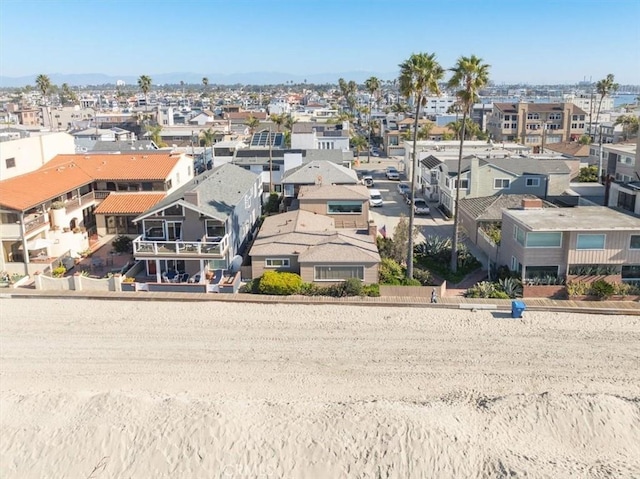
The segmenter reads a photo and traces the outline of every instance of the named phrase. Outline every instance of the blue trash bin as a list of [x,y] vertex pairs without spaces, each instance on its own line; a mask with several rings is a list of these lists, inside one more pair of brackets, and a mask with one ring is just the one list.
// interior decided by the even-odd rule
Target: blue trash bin
[[511,317],[514,318],[522,318],[522,315],[526,307],[525,303],[521,301],[512,301]]

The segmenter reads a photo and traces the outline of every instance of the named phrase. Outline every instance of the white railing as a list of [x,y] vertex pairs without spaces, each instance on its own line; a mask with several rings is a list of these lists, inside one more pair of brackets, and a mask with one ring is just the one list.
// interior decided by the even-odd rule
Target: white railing
[[216,241],[159,241],[146,239],[142,236],[137,237],[133,242],[134,255],[145,256],[222,256],[227,250],[229,243],[229,238],[226,234],[225,236]]

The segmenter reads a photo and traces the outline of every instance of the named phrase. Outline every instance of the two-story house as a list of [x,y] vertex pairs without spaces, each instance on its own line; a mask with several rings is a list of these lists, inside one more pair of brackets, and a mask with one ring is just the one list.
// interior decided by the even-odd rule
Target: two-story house
[[572,103],[532,103],[520,102],[518,103],[494,103],[492,113],[488,118],[487,131],[495,141],[521,141],[524,145],[533,147],[535,153],[544,152],[545,145],[570,141],[576,141],[585,133],[588,121],[588,113]]
[[336,149],[344,151],[349,151],[349,133],[348,129],[343,129],[343,125],[330,125],[324,124],[320,125],[316,123],[307,122],[303,123],[294,123],[291,135],[291,149]]
[[[130,223],[144,208],[193,178],[192,160],[189,156],[169,154],[141,155],[131,153],[124,155],[58,155],[38,170],[0,182],[0,234],[1,240],[0,269],[10,272],[32,274],[36,271],[44,271],[61,256],[74,256],[89,248],[89,235],[132,234],[138,229]],[[102,203],[108,199],[108,203],[102,208]]]
[[185,274],[201,283],[206,282],[206,272],[227,270],[232,259],[243,252],[256,226],[262,210],[262,180],[260,176],[228,163],[204,173],[193,179],[136,218],[135,222],[141,225],[142,234],[133,241],[135,259],[145,262],[145,271],[151,281],[162,282],[167,274]]
[[542,208],[541,201],[533,201],[529,200],[525,208],[505,210],[502,218],[501,241],[498,257],[498,264],[508,266],[512,271],[521,273],[522,279],[549,276],[564,277],[573,267],[592,266],[613,267],[622,274],[623,280],[632,281],[640,280],[640,219],[605,207],[597,206],[580,206],[572,208]]
[[446,160],[440,168],[439,185],[440,203],[453,215],[455,208],[456,187],[460,186],[460,199],[466,198],[481,197],[503,194],[526,194],[548,199],[562,196],[570,187],[571,169],[566,162],[576,162],[580,160],[546,160],[531,158],[498,158],[482,159],[475,156],[462,159],[461,178],[457,176],[458,160]]
[[614,180],[607,182],[609,190],[607,206],[614,207],[640,216],[640,135],[636,138],[635,152],[630,148],[621,153],[610,152],[611,156],[615,155],[616,159]]

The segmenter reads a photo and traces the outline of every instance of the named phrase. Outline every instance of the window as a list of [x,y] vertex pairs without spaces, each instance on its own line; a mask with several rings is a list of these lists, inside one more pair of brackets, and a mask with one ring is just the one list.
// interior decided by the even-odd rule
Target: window
[[495,179],[494,180],[494,189],[508,189],[510,186],[510,179],[505,179],[497,178]]
[[640,265],[623,265],[621,269],[621,276],[623,280],[636,280],[640,279]]
[[222,238],[225,234],[225,228],[224,223],[218,220],[206,220],[205,222],[206,236],[209,238]]
[[562,113],[550,113],[548,117],[549,120],[561,120],[562,118]]
[[314,266],[314,281],[340,281],[352,278],[364,279],[364,266]]
[[525,234],[524,230],[517,226],[514,226],[514,237],[519,244],[524,246],[525,240]]
[[458,187],[461,189],[468,189],[468,179],[462,179],[456,181],[456,188]]
[[13,168],[16,166],[15,159],[13,156],[12,158],[8,158],[5,160],[6,168]]
[[16,213],[0,213],[0,223],[3,224],[14,224],[19,222],[19,215]]
[[288,258],[266,258],[265,261],[265,267],[272,268],[279,268],[283,267],[286,268],[290,267],[290,259]]
[[167,208],[163,211],[164,216],[184,216],[183,207],[180,205],[175,204]]
[[362,201],[327,201],[327,214],[362,214]]
[[630,240],[630,249],[640,249],[640,235],[631,235]]
[[540,183],[540,178],[526,178],[526,186],[529,187],[539,187]]
[[540,248],[551,247],[560,247],[562,242],[562,232],[529,232],[526,236],[526,247]]
[[536,120],[540,118],[538,113],[528,113],[527,115],[527,119],[530,120]]
[[246,194],[248,195],[245,195],[244,200],[245,205],[245,209],[250,209],[251,207],[251,198],[250,194]]
[[605,234],[577,234],[576,249],[578,250],[603,250],[605,245]]
[[163,239],[165,238],[164,227],[164,221],[160,220],[143,220],[143,226],[145,234],[145,239],[152,240]]

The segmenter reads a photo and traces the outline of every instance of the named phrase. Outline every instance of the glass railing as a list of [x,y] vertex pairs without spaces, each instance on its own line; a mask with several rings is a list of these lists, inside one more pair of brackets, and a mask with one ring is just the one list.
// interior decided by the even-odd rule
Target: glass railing
[[143,255],[174,256],[220,256],[224,254],[228,247],[229,241],[228,234],[217,241],[152,241],[140,236],[133,241],[134,254]]

